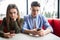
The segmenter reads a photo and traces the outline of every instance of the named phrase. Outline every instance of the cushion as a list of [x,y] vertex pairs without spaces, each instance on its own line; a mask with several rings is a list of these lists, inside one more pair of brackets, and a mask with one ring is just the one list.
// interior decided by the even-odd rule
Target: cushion
[[2,22],[2,20],[0,20],[0,25]]
[[60,36],[60,19],[54,19],[54,27],[53,25],[54,30],[54,34],[57,34],[55,35]]

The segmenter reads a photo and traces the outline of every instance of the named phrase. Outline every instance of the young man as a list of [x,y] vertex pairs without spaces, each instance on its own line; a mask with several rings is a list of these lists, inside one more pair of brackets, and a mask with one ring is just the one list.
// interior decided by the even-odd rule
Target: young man
[[[30,33],[34,35],[38,35],[43,36],[51,32],[53,32],[53,30],[51,26],[50,26],[48,22],[43,15],[39,14],[38,15],[40,8],[40,4],[36,1],[35,1],[31,3],[31,15],[28,15],[24,17],[23,32],[26,33],[30,34],[28,33]],[[44,31],[42,27],[42,26],[44,25],[45,29]]]

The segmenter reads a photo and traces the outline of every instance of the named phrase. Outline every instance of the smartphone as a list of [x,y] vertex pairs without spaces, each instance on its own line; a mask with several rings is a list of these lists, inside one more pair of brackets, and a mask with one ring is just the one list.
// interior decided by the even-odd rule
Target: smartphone
[[37,31],[40,31],[42,29],[37,29]]

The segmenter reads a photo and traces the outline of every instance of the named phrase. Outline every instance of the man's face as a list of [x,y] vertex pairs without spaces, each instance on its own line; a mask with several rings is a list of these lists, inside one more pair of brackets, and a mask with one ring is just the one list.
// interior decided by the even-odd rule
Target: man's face
[[31,7],[32,16],[35,17],[36,17],[36,16],[39,12],[40,7],[36,6],[32,6],[34,7]]

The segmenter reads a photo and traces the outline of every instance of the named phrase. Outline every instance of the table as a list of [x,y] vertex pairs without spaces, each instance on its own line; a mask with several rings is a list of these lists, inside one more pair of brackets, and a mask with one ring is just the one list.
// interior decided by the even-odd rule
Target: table
[[13,38],[7,38],[9,39],[3,38],[0,37],[0,40],[60,40],[60,38],[55,35],[51,33],[48,34],[42,37],[39,36],[35,37],[37,36],[26,35],[28,34],[18,33],[20,34],[16,34]]

